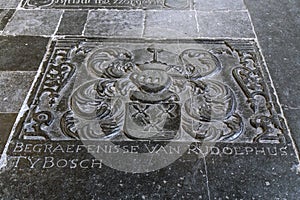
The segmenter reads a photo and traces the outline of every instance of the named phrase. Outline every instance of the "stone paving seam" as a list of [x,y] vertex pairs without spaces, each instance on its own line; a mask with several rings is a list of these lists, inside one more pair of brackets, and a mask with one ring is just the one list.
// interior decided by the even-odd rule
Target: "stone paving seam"
[[87,25],[87,22],[89,18],[91,11],[92,10],[88,10],[88,11],[85,23],[82,31],[81,36],[84,36],[85,34],[86,29]]
[[206,176],[206,184],[208,196],[208,200],[211,200],[211,194],[209,182],[208,170],[207,165],[206,156],[202,155],[204,163],[204,167]]
[[13,13],[11,17],[10,15],[10,17],[1,31],[1,35],[5,34],[4,33],[4,31],[7,26],[12,20],[16,14],[16,13],[18,10],[19,9],[15,9],[14,13]]
[[198,35],[200,32],[200,28],[198,18],[198,14],[196,10],[194,10],[194,12],[195,16],[194,16],[196,21],[197,31]]
[[63,18],[63,16],[65,12],[65,10],[63,10],[62,14],[61,14],[57,24],[56,28],[51,36],[55,36],[60,26],[61,22]]
[[146,27],[146,19],[147,15],[146,12],[144,12],[142,25],[142,29],[141,38],[144,38]]
[[5,27],[10,20],[13,16],[16,11],[16,9],[0,9],[0,13],[2,10],[2,12],[6,12],[3,16],[0,22],[0,30],[3,31]]
[[18,3],[17,9],[22,9],[23,0],[20,0],[19,5]]

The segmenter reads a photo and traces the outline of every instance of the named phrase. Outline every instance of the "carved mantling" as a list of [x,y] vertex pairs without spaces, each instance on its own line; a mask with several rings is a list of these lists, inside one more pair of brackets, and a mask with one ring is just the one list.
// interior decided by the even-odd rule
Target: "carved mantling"
[[[19,136],[23,139],[42,140],[77,140],[84,139],[107,140],[113,139],[122,140],[184,140],[191,137],[194,141],[225,142],[244,142],[241,138],[246,130],[247,123],[255,130],[251,142],[268,143],[279,143],[284,142],[284,125],[280,115],[276,112],[274,104],[263,73],[259,55],[254,45],[241,46],[239,42],[231,44],[225,44],[217,44],[215,48],[208,49],[196,48],[183,48],[180,53],[173,53],[162,48],[155,48],[151,45],[141,49],[127,49],[110,45],[91,46],[81,43],[70,48],[55,48],[48,62],[38,92],[23,126],[24,132]],[[227,84],[218,80],[222,71],[228,66],[223,65],[221,57],[226,57],[236,61],[239,65],[232,70],[232,84]],[[242,116],[234,87],[240,87],[240,93],[248,101],[241,104],[248,105],[252,116]],[[80,75],[85,74],[86,79],[80,80]]]
[[284,134],[284,122],[280,114],[277,113],[267,84],[267,77],[264,77],[264,72],[263,74],[262,67],[263,63],[259,57],[258,50],[253,44],[249,46],[245,46],[233,45],[228,44],[232,50],[238,54],[241,67],[238,67],[233,70],[233,75],[235,79],[241,88],[248,100],[248,103],[253,112],[253,116],[249,119],[252,126],[257,129],[258,135],[254,138],[254,142],[265,143],[280,143],[285,141]]
[[24,133],[25,131],[24,139],[36,139],[41,140],[52,139],[49,137],[54,120],[63,112],[62,118],[66,117],[69,112],[68,103],[68,99],[67,94],[71,92],[67,89],[71,89],[74,81],[73,75],[74,76],[76,69],[80,65],[83,60],[83,55],[87,53],[87,50],[78,45],[68,50],[56,50],[53,54],[45,70],[43,78],[39,87],[39,90],[31,106],[30,112],[24,125]]

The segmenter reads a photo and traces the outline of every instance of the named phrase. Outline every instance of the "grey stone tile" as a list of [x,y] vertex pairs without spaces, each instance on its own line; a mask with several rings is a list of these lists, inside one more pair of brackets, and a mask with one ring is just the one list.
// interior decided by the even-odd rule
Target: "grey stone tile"
[[200,37],[220,37],[247,38],[254,38],[255,36],[252,28],[251,21],[247,12],[245,11],[232,11],[228,12],[197,12],[197,15],[200,33],[199,34]]
[[114,36],[123,37],[141,37],[143,28],[143,24],[144,12],[140,10],[131,11],[105,10],[99,11],[91,11],[88,16],[87,23],[85,28],[84,35],[89,36],[108,36],[116,37]]
[[52,35],[55,31],[59,22],[61,16],[63,12],[62,10],[18,10],[13,17],[11,21],[12,22],[9,22],[4,30],[4,34],[11,35]]
[[0,128],[1,126],[0,133],[0,157],[3,151],[8,138],[12,127],[15,121],[17,114],[18,113],[0,113]]
[[0,0],[0,8],[16,8],[20,2],[22,0]]
[[31,85],[33,80],[36,73],[34,72],[0,72],[0,87],[2,90],[0,96],[0,112],[18,112],[24,100]]
[[206,11],[223,10],[245,10],[246,8],[246,7],[243,0],[196,0],[194,4],[195,9],[201,11]]
[[197,36],[197,24],[194,11],[182,11],[171,10],[167,11],[147,11],[146,14],[145,26],[144,37],[157,38],[186,38],[193,37]]
[[1,36],[0,39],[1,48],[0,49],[0,71],[33,71],[37,70],[46,51],[47,43],[48,45],[49,38],[42,37],[28,36]]
[[86,10],[78,10],[74,11],[65,11],[62,19],[60,25],[56,34],[59,35],[81,35],[84,28],[85,23],[86,23],[88,11]]
[[[235,147],[229,144],[214,145],[214,155],[209,155],[206,157],[206,161],[208,172],[209,187],[211,195],[211,199],[222,199],[226,196],[226,199],[298,199],[300,195],[299,185],[300,183],[300,176],[296,174],[297,168],[297,158],[294,151],[291,146],[261,145],[262,144],[251,145],[251,144]],[[216,155],[218,150],[221,155]]]
[[0,31],[2,31],[8,22],[9,20],[12,16],[15,11],[15,9],[0,9]]

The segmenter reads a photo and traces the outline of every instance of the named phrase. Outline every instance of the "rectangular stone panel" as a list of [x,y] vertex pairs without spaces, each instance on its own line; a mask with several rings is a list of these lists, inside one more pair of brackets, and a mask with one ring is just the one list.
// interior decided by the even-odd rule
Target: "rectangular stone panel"
[[197,25],[198,27],[195,11],[183,11],[170,10],[166,11],[146,11],[145,26],[143,37],[148,38],[166,38],[170,39],[183,38],[197,38],[198,34]]
[[32,83],[36,72],[11,72],[3,71],[1,72],[0,73],[0,86],[1,90],[0,97],[0,113],[4,112],[11,113],[18,113],[21,107],[22,103],[23,103]]
[[118,10],[107,11],[109,10],[98,10],[96,11],[91,11],[89,12],[83,33],[85,36],[104,37],[121,37],[138,38],[142,37],[143,29],[143,24],[145,12],[140,10],[136,11]]
[[118,9],[189,9],[192,5],[192,0],[48,0],[44,1],[34,0],[23,0],[22,7],[31,9],[38,8],[44,8],[67,9],[95,9],[99,8]]
[[47,49],[48,41],[49,43],[49,38],[45,37],[20,36],[19,36],[1,36],[0,39],[1,44],[0,53],[0,71],[37,71],[44,55]]
[[64,13],[58,29],[56,33],[58,35],[82,35],[83,29],[84,31],[84,26],[86,22],[87,18],[88,12],[87,10],[75,10],[70,11],[65,11]]
[[3,31],[5,35],[22,35],[43,36],[49,36],[54,34],[56,30],[60,20],[63,13],[63,11],[61,10],[17,10],[13,17],[12,17],[10,22],[8,23]]
[[[54,38],[41,67],[30,97],[21,110],[0,161],[1,167],[0,182],[3,188],[1,196],[19,198],[42,198],[46,196],[50,198],[87,198],[96,197],[100,198],[186,199],[245,198],[252,197],[247,191],[256,191],[252,196],[263,197],[271,191],[270,198],[285,197],[282,193],[287,186],[274,190],[282,180],[300,183],[296,175],[298,161],[276,96],[264,63],[254,40],[164,40],[108,39],[77,37]],[[33,183],[30,192],[25,187],[29,183]],[[258,190],[264,184],[272,187]],[[226,182],[226,189],[222,187],[222,182]],[[289,190],[297,194],[292,186]],[[257,176],[251,175],[256,170]]]
[[199,37],[222,38],[255,38],[255,35],[251,20],[248,11],[225,11],[211,12],[197,11],[197,16],[199,33]]

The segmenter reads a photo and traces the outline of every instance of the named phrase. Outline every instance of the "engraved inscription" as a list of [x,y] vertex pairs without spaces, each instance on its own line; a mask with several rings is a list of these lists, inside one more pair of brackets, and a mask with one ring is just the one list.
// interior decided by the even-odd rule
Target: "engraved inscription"
[[170,9],[183,9],[187,8],[190,4],[190,0],[134,0],[24,0],[23,7],[32,9],[33,8],[141,8]]

